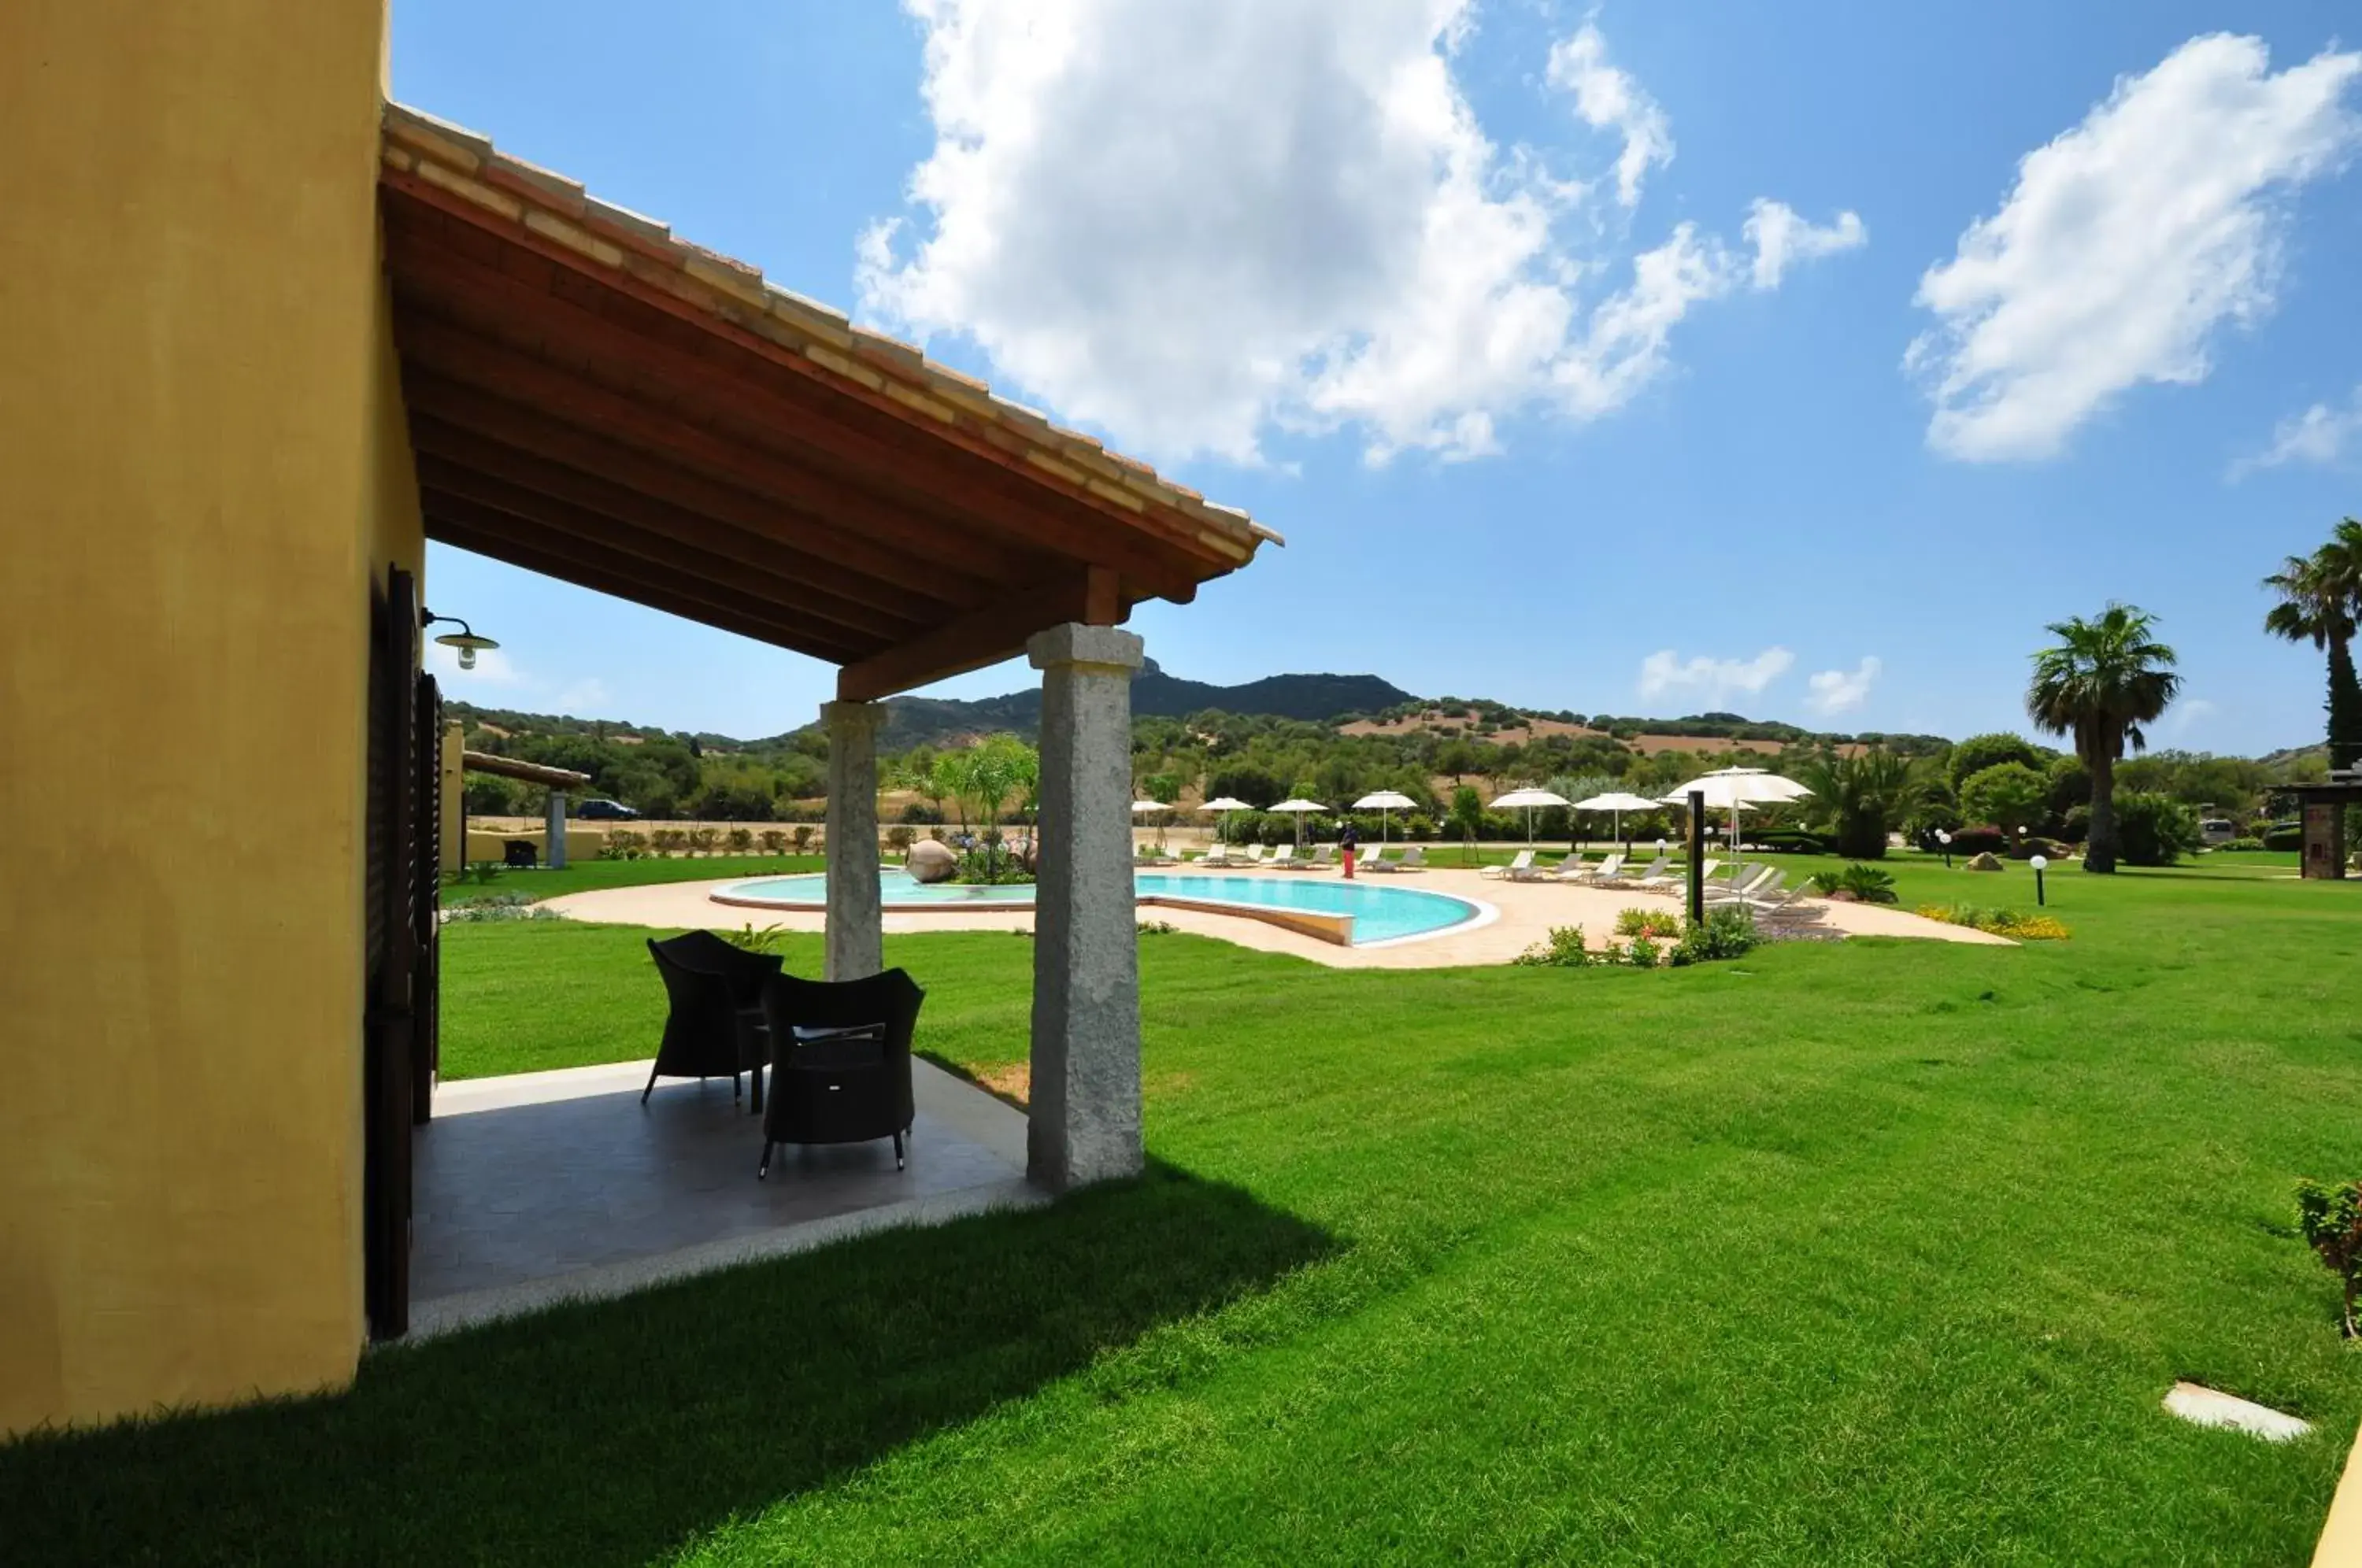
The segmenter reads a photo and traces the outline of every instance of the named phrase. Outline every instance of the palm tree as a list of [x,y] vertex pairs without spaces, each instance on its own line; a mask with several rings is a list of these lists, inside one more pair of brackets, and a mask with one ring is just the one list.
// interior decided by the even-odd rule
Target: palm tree
[[2112,873],[2116,867],[2117,839],[2114,798],[2115,765],[2127,749],[2146,749],[2142,725],[2155,721],[2173,700],[2181,684],[2173,650],[2153,638],[2154,617],[2136,607],[2112,602],[2097,619],[2071,618],[2047,628],[2059,642],[2034,655],[2034,674],[2025,697],[2028,713],[2038,729],[2070,736],[2092,777],[2090,838],[2083,865],[2091,872]]
[[2329,540],[2310,557],[2287,557],[2281,570],[2266,578],[2262,585],[2280,597],[2264,619],[2267,631],[2293,642],[2308,641],[2328,652],[2327,734],[2333,767],[2349,767],[2362,761],[2362,680],[2357,679],[2351,646],[2362,619],[2362,521],[2342,519]]
[[1870,749],[1850,757],[1817,756],[1801,769],[1801,779],[1813,792],[1811,809],[1816,819],[1829,823],[1837,854],[1854,858],[1878,858],[1885,855],[1889,829],[1903,818],[1914,801],[1915,791],[1909,759],[1888,750]]

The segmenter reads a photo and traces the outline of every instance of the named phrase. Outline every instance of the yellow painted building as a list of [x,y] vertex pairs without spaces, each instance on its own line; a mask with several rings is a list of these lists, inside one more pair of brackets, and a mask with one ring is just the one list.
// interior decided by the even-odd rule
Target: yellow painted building
[[0,607],[7,669],[0,687],[0,817],[13,825],[10,870],[0,885],[0,1430],[343,1383],[363,1345],[360,1106],[365,701],[372,576],[422,561],[423,537],[376,247],[383,17],[377,4],[255,0],[17,0],[0,13],[0,472],[8,475]]
[[[466,852],[461,825],[429,808],[456,792],[460,763],[416,672],[426,537],[836,665],[830,845],[875,844],[875,701],[1022,651],[1038,634],[1116,626],[1142,599],[1179,601],[1252,559],[1269,531],[975,383],[464,129],[386,102],[382,0],[8,0],[0,6],[0,822],[11,830],[0,923],[0,1433],[345,1385],[369,1339],[407,1331],[413,1132],[434,1100],[436,866]],[[1036,1110],[1039,1177],[1056,1188],[1138,1166],[1136,997],[1102,982],[1087,1051],[1128,1059],[1128,1072],[1078,1076],[1072,1110]],[[1066,1051],[1072,960],[1043,942],[1036,1051]],[[832,912],[832,966],[876,961],[875,891],[859,921]],[[1104,800],[1109,864],[1129,878],[1125,801]],[[1108,950],[1131,951],[1129,898],[1100,911]],[[831,873],[843,889],[877,872],[867,850]],[[1068,1123],[1128,1128],[1126,1142],[1077,1143]],[[1078,681],[1100,667],[1068,657],[1044,680]],[[909,560],[960,559],[959,574],[911,574]]]

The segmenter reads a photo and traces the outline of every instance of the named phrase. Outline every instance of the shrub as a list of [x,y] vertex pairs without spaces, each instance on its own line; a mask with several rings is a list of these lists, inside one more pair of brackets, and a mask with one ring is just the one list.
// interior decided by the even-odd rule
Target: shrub
[[943,812],[933,805],[923,801],[914,801],[907,804],[901,809],[900,819],[902,823],[913,825],[933,825],[943,823],[944,820]]
[[1628,908],[1619,912],[1615,924],[1615,934],[1630,937],[1662,937],[1678,938],[1682,933],[1683,919],[1674,910]]
[[653,830],[650,834],[650,841],[659,853],[668,856],[679,852],[687,846],[688,835],[685,830],[668,827]]
[[814,836],[811,827],[808,824],[798,824],[792,829],[791,837],[796,853],[800,855],[808,853]]
[[2215,846],[2217,851],[2260,852],[2267,848],[2266,841],[2257,837],[2238,837]]
[[1667,958],[1675,966],[1737,958],[1750,951],[1760,941],[1751,913],[1741,906],[1712,911],[1703,922],[1690,924]]
[[608,834],[602,854],[604,858],[632,860],[639,859],[646,851],[649,843],[647,834],[637,830],[615,829]]
[[2009,836],[1999,828],[1989,825],[1972,825],[1954,831],[1948,849],[1953,855],[1969,856],[1983,853],[2000,853],[2009,846]]
[[2261,842],[2265,849],[2277,852],[2301,850],[2302,844],[2301,823],[2275,823],[2262,835]]
[[785,928],[775,923],[757,930],[749,922],[737,931],[721,933],[725,940],[734,946],[751,953],[767,954],[776,952],[786,936]]
[[2061,922],[2042,914],[2028,915],[2005,908],[1983,908],[1964,904],[1920,906],[1915,911],[1920,917],[1980,930],[2018,940],[2064,940],[2071,933]]
[[1815,890],[1823,894],[1848,893],[1858,901],[1871,903],[1891,903],[1898,901],[1893,876],[1882,868],[1860,863],[1852,863],[1839,870],[1827,870],[1816,873],[1809,881]]
[[743,827],[734,827],[727,832],[727,845],[734,855],[745,855],[752,851],[755,842],[755,835],[752,830]]
[[[1761,831],[1745,831],[1744,835],[1748,843],[1767,851],[1816,855],[1829,853],[1829,840],[1819,834],[1803,829],[1772,829]],[[1881,854],[1883,850],[1883,831],[1882,826],[1879,836]]]
[[686,830],[685,836],[690,848],[695,853],[701,855],[712,855],[721,841],[720,830],[708,826],[701,826]]
[[542,905],[502,900],[476,900],[462,903],[445,911],[444,918],[448,922],[477,922],[516,921],[553,921],[564,918],[558,911]]
[[1534,966],[1585,966],[1595,961],[1585,944],[1583,929],[1579,926],[1550,927],[1546,942],[1531,946],[1514,960],[1517,965]]
[[898,825],[889,830],[886,835],[886,841],[890,849],[896,853],[907,856],[915,842],[915,829],[906,825]]
[[1626,962],[1636,967],[1652,968],[1660,965],[1661,950],[1658,944],[1646,933],[1633,936],[1625,948],[1624,955]]
[[2125,865],[2147,867],[2169,866],[2198,849],[2202,840],[2194,812],[2162,793],[2132,790],[2116,796],[2119,856]]
[[2298,1182],[2295,1194],[2301,1234],[2330,1270],[2339,1277],[2343,1293],[2342,1329],[2347,1338],[2362,1337],[2356,1317],[2357,1291],[2362,1291],[2362,1182],[2349,1180],[2331,1189],[2308,1177]]
[[2049,784],[2044,775],[2022,762],[2003,762],[1987,767],[1967,778],[1959,788],[1962,812],[1979,821],[1994,823],[2005,830],[2024,829],[2048,820]]
[[775,856],[784,855],[789,836],[783,829],[772,827],[762,830],[758,835],[760,843],[765,853]]

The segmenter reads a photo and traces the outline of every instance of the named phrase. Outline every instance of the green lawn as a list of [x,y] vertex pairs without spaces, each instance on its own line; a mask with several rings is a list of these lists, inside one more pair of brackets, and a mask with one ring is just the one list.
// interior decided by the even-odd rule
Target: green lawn
[[442,891],[446,905],[485,895],[522,893],[536,900],[583,891],[627,886],[798,874],[824,870],[824,857],[818,855],[752,855],[579,861],[561,869],[499,870],[486,885],[467,878],[447,883]]
[[[2208,859],[2180,871],[2049,878],[2070,941],[2011,948],[1875,942],[1787,945],[1696,970],[1341,972],[1175,933],[1142,941],[1151,1176],[1029,1213],[881,1238],[371,1357],[348,1396],[28,1444],[0,1452],[0,1520],[12,1561],[773,1562],[1558,1560],[1579,1562],[2302,1562],[2362,1412],[2362,1359],[2335,1335],[2334,1283],[2290,1234],[2291,1180],[2362,1173],[2362,889]],[[447,932],[447,1063],[456,1074],[646,1054],[660,1004],[638,932],[524,922]],[[922,1047],[978,1071],[1022,1057],[1031,944],[999,933],[889,939],[930,989]],[[2318,1421],[2317,1436],[2280,1448],[2181,1425],[2157,1409],[2177,1376],[2223,1386]],[[1901,861],[1904,900],[2032,904],[2029,873],[1973,874]]]

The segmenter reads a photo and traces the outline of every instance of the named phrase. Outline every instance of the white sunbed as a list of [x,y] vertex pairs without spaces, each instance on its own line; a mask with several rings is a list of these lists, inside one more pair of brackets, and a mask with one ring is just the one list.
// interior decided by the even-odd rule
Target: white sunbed
[[1331,867],[1337,864],[1336,846],[1330,844],[1322,844],[1315,846],[1308,859],[1298,864],[1300,868],[1316,869]]
[[1228,845],[1217,843],[1209,848],[1197,863],[1201,867],[1222,867],[1228,865]]
[[1636,876],[1627,874],[1618,879],[1644,888],[1650,888],[1667,883],[1671,880],[1668,869],[1670,863],[1668,856],[1659,856],[1644,870]]
[[1580,880],[1592,885],[1596,885],[1614,880],[1619,874],[1627,857],[1621,853],[1608,855],[1601,862],[1581,877]]
[[1778,894],[1786,878],[1786,873],[1771,867],[1764,867],[1742,887],[1717,898],[1709,897],[1708,903],[1740,904],[1754,908],[1769,900]]
[[1264,863],[1265,856],[1264,846],[1259,843],[1246,846],[1242,864],[1250,867],[1258,867]]
[[1426,867],[1423,845],[1414,844],[1406,848],[1400,860],[1388,867],[1389,871],[1399,872],[1422,872]]
[[1560,883],[1581,883],[1588,880],[1595,867],[1585,863],[1580,853],[1571,853],[1543,879]]
[[1533,866],[1535,852],[1529,849],[1519,851],[1509,864],[1499,867],[1485,867],[1480,869],[1480,876],[1486,878],[1524,880],[1529,879],[1535,875]]
[[1381,872],[1391,873],[1396,869],[1396,865],[1385,858],[1383,845],[1369,846],[1358,852],[1356,857],[1356,872]]
[[1291,844],[1285,844],[1278,846],[1263,864],[1268,868],[1295,869],[1302,868],[1300,865],[1295,858],[1295,846]]

